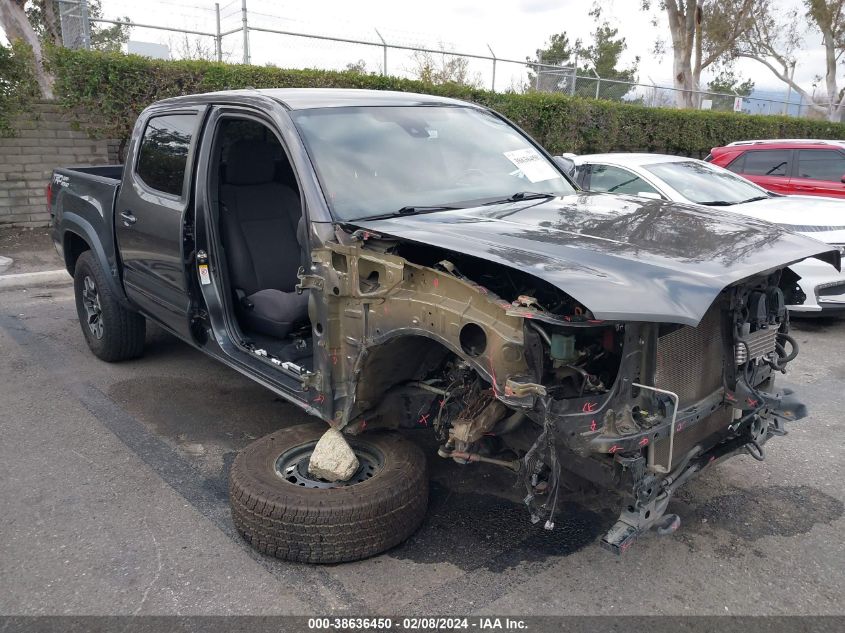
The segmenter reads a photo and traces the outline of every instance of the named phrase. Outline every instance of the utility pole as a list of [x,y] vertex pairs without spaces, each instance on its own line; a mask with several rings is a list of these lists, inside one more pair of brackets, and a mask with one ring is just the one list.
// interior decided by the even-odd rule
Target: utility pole
[[647,76],[653,88],[652,93],[651,107],[655,107],[657,104],[657,88],[656,84],[653,79],[649,76]]
[[220,7],[219,3],[215,3],[216,27],[215,44],[216,42],[216,57],[218,62],[222,62],[222,45],[221,28]]
[[242,18],[243,44],[243,64],[250,64],[249,35],[247,11],[247,0],[242,0],[242,10],[241,8]]
[[87,0],[80,0],[79,5],[80,26],[82,43],[81,47],[89,51],[91,47],[90,27],[89,14]]
[[[787,83],[787,87],[786,102],[785,102],[782,114],[787,116],[789,104],[791,97],[791,83]],[[794,81],[794,75],[796,63],[794,60],[791,64],[790,75],[790,82]],[[799,116],[800,114],[800,107],[799,109]]]
[[491,92],[495,92],[496,73],[496,69],[497,59],[495,54],[489,44],[487,44],[488,49],[490,52],[493,59],[492,72]]
[[383,62],[382,75],[387,77],[387,44],[386,42],[380,33],[377,28],[374,28],[375,31],[382,43],[383,51]]
[[539,91],[540,87],[540,73],[542,72],[543,56],[541,52],[538,56],[538,63],[536,71],[535,80],[535,90]]

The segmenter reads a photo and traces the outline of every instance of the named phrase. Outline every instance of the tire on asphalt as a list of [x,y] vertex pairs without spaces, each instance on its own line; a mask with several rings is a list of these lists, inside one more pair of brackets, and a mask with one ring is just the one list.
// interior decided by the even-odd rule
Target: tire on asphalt
[[[395,432],[373,432],[357,437],[347,437],[362,465],[350,481],[360,480],[349,485],[331,488],[313,488],[301,483],[292,483],[277,472],[277,463],[281,456],[310,449],[327,429],[326,423],[321,422],[296,426],[277,431],[254,442],[237,455],[230,473],[230,502],[234,524],[243,537],[260,552],[286,560],[311,563],[333,563],[357,560],[378,554],[402,542],[415,532],[425,516],[428,500],[428,477],[426,457],[418,447]],[[366,461],[360,458],[362,450],[381,459],[381,464],[361,480]]]
[[[91,251],[86,251],[79,256],[74,269],[74,289],[77,311],[81,327],[87,343],[94,355],[107,362],[114,362],[137,358],[143,353],[145,338],[145,320],[143,316],[124,307],[114,295],[107,282],[105,274]],[[100,328],[95,325],[92,330],[91,323],[95,323],[86,307],[92,301],[99,307]]]

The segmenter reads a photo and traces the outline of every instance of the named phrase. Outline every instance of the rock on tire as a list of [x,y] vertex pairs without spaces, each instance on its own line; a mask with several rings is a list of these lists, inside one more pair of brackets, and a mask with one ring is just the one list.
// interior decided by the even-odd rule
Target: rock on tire
[[[307,455],[328,427],[321,422],[283,429],[262,438],[248,446],[236,457],[230,473],[230,502],[234,524],[243,537],[260,552],[286,560],[311,563],[333,563],[357,560],[378,554],[402,542],[415,532],[424,518],[428,500],[428,476],[425,456],[417,446],[393,432],[372,432],[349,440],[361,463],[360,469],[349,481],[336,484],[309,479],[307,472]],[[304,467],[294,465],[297,459],[305,459]]]

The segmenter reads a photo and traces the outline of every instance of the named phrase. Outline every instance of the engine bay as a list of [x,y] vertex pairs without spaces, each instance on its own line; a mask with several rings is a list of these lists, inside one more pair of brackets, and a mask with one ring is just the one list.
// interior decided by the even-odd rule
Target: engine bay
[[525,502],[531,518],[553,529],[560,489],[589,482],[623,497],[619,525],[606,536],[605,547],[618,553],[639,534],[652,528],[674,529],[675,516],[665,518],[668,501],[679,484],[712,462],[743,450],[761,459],[765,441],[783,432],[783,421],[802,418],[806,410],[788,394],[773,392],[773,380],[797,354],[797,343],[791,338],[784,294],[795,280],[781,271],[741,280],[722,290],[697,324],[602,319],[562,290],[516,266],[504,266],[452,251],[358,231],[351,242],[314,255],[324,273],[323,286],[335,294],[327,320],[337,337],[326,346],[337,360],[334,393],[346,401],[335,409],[346,421],[341,428],[353,435],[375,428],[431,428],[439,443],[438,454],[461,464],[483,462],[510,469],[526,490]]

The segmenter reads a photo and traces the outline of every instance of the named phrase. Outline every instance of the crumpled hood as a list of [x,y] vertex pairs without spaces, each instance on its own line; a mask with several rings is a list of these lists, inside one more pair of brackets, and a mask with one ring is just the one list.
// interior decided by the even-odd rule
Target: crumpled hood
[[597,319],[680,323],[696,326],[721,290],[730,284],[756,274],[772,270],[815,255],[839,269],[839,252],[820,242],[771,223],[723,211],[642,198],[581,192],[561,198],[496,205],[379,220],[361,220],[349,223],[378,233],[454,251],[519,269],[551,283],[590,309]]

